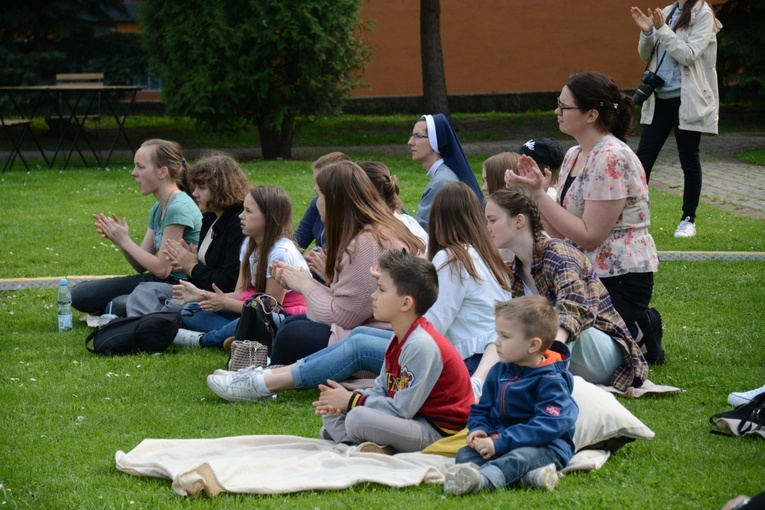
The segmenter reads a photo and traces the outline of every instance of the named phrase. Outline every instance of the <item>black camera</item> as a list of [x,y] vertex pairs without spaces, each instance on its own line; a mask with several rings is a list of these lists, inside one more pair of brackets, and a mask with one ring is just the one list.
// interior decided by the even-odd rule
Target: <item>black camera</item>
[[633,95],[633,101],[637,106],[641,106],[644,102],[654,91],[658,87],[660,87],[665,84],[664,80],[652,71],[646,69],[641,79],[641,83]]

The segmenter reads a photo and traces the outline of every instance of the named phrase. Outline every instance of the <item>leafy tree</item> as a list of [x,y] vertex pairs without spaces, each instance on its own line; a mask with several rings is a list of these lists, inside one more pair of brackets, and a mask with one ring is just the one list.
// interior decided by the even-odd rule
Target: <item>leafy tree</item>
[[423,96],[425,112],[429,114],[442,113],[448,116],[449,112],[448,99],[443,61],[440,31],[440,0],[421,0],[420,17],[421,58],[423,87]]
[[723,24],[723,28],[718,37],[719,50],[717,68],[722,84],[721,92],[725,101],[765,105],[765,43],[765,0],[729,0],[717,11],[717,16]]
[[112,14],[126,14],[122,0],[36,0],[14,1],[4,0],[0,17],[0,85],[34,85],[53,82],[57,73],[66,72],[104,72],[106,80],[111,83],[133,83],[145,76],[145,54],[141,51],[137,36],[132,34],[119,34],[113,30]]
[[338,114],[346,94],[360,83],[357,74],[366,62],[367,52],[356,32],[364,27],[359,18],[359,0],[145,0],[139,11],[144,46],[149,54],[150,72],[162,79],[163,99],[169,112],[190,116],[210,126],[229,128],[247,121],[258,125],[263,158],[290,157],[296,120],[321,115]]

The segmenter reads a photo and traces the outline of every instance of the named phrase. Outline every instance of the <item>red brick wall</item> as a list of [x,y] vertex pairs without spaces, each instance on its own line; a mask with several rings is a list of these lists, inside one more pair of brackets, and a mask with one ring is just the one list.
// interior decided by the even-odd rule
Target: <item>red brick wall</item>
[[[657,3],[626,0],[441,0],[441,33],[448,93],[452,94],[494,92],[543,91],[560,89],[570,73],[582,70],[596,70],[611,75],[622,88],[637,87],[644,67],[637,54],[638,30],[628,12],[632,5],[638,5],[645,12],[649,6],[664,6],[669,0]],[[357,89],[352,95],[418,95],[422,93],[419,34],[419,0],[362,0],[362,19],[375,19],[375,24],[366,39],[374,52],[364,74],[371,89]]]

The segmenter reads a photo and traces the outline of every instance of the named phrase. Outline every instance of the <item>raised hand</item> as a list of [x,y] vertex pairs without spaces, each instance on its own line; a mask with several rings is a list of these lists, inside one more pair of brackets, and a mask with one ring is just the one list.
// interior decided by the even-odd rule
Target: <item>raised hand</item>
[[107,238],[117,245],[120,246],[126,241],[130,239],[129,234],[129,227],[126,217],[121,220],[114,214],[107,216],[102,213],[99,214],[94,214],[93,216],[96,220],[95,226],[97,231],[101,236],[103,238]]
[[639,8],[634,6],[630,8],[630,13],[636,25],[644,32],[650,32],[654,28],[654,24],[650,8],[648,11],[648,15],[644,14]]

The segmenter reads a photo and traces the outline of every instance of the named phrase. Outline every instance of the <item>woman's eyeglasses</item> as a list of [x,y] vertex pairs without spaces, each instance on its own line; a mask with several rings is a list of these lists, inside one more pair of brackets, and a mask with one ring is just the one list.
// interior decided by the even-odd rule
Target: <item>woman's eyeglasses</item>
[[428,135],[424,135],[419,133],[412,133],[411,138],[418,140],[428,138]]
[[579,107],[573,106],[568,106],[564,104],[560,101],[560,98],[557,98],[557,108],[561,110],[562,111],[567,110],[580,109]]

